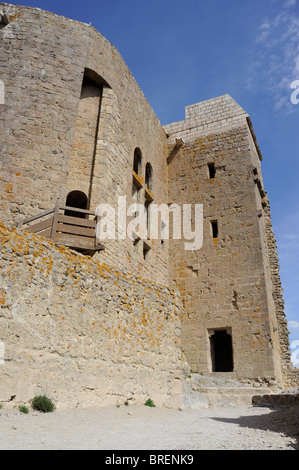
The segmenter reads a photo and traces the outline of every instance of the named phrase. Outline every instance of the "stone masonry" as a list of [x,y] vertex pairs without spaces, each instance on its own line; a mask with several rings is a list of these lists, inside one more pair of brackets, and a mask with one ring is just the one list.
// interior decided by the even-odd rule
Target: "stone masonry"
[[[207,375],[291,387],[297,384],[297,370],[292,367],[276,244],[271,223],[270,205],[263,183],[261,169],[262,156],[249,115],[228,95],[187,106],[185,120],[162,126],[118,51],[92,26],[37,9],[0,3],[1,91],[0,114],[0,253],[1,268],[0,291],[0,340],[5,347],[5,360],[1,367],[0,400],[13,404],[27,401],[39,392],[51,395],[60,406],[98,406],[131,400],[139,403],[150,396],[158,405],[179,407],[181,403],[183,357],[188,361],[187,369]],[[63,205],[94,211],[102,203],[115,207],[115,236],[101,241],[105,249],[89,256],[53,243],[47,239],[13,227],[21,220],[53,208],[57,200]],[[201,204],[203,208],[203,246],[199,249],[186,251],[183,240],[151,235],[151,207],[172,204],[179,206]],[[133,203],[140,203],[148,213],[146,235],[133,240],[123,233],[119,220],[132,221],[135,215],[126,210]],[[118,201],[126,199],[124,211],[118,210]]]
[[[126,196],[128,207],[132,202],[132,173],[135,148],[141,149],[142,156],[140,174],[143,181],[146,164],[150,162],[154,169],[153,186],[154,201],[158,204],[167,202],[167,164],[166,160],[167,138],[164,130],[117,50],[91,26],[34,9],[12,5],[1,4],[10,22],[1,29],[1,53],[8,59],[1,61],[0,76],[5,85],[5,103],[0,110],[5,120],[5,133],[1,135],[4,159],[1,158],[0,219],[13,224],[20,218],[30,216],[53,207],[58,197],[65,203],[68,193],[79,188],[87,194],[89,207],[95,209],[98,204],[104,202],[117,208],[118,196]],[[167,282],[167,248],[155,240],[150,241],[152,250],[144,263],[142,242],[134,246],[131,240],[106,240],[105,250],[101,255],[101,260],[130,270],[160,282]],[[137,192],[141,203],[144,199],[144,187]]]
[[43,238],[6,227],[0,224],[0,263],[1,271],[0,296],[0,320],[1,340],[5,345],[5,363],[1,365],[0,402],[13,406],[17,403],[27,403],[36,395],[45,394],[51,397],[59,408],[102,406],[125,403],[144,403],[150,396],[157,406],[176,407],[181,406],[181,360],[179,308],[180,300],[177,294],[170,289],[122,270],[118,270],[62,247],[58,247]]
[[[249,377],[274,378],[279,382],[290,383],[290,362],[288,338],[284,308],[275,241],[272,230],[268,198],[263,186],[260,162],[262,158],[249,116],[230,96],[227,95],[186,107],[186,120],[165,126],[169,144],[169,197],[171,202],[192,204],[201,203],[204,209],[204,226],[203,247],[195,253],[183,249],[181,240],[172,242],[169,261],[170,275],[181,293],[184,306],[182,318],[182,334],[183,350],[193,370],[206,374],[214,372],[211,353],[211,336],[217,331],[224,330],[232,337],[233,361],[231,376],[239,378]],[[184,145],[175,145],[179,138]],[[217,231],[213,235],[213,224]]]

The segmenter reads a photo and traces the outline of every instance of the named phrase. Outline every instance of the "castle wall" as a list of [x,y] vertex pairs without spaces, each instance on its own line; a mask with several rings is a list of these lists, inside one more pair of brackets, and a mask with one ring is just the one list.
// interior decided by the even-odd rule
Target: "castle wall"
[[[290,355],[276,247],[272,229],[269,202],[263,187],[260,161],[262,157],[247,113],[228,95],[186,107],[186,120],[162,127],[135,80],[117,50],[91,26],[36,9],[0,3],[0,12],[4,10],[9,23],[0,27],[1,64],[0,75],[5,87],[5,103],[0,105],[0,221],[10,224],[54,206],[57,199],[64,203],[70,191],[85,192],[88,208],[94,210],[101,203],[111,206],[115,227],[114,238],[101,240],[105,248],[88,259],[42,239],[1,228],[4,243],[0,256],[3,264],[2,293],[0,298],[1,318],[8,362],[4,365],[3,396],[6,401],[15,395],[20,402],[39,390],[52,392],[59,403],[77,404],[78,396],[83,403],[105,404],[114,402],[118,395],[123,399],[130,391],[132,398],[139,400],[149,393],[161,404],[173,395],[176,404],[180,393],[178,355],[180,331],[176,308],[182,309],[182,347],[192,369],[204,373],[219,373],[216,358],[220,343],[231,341],[233,366],[230,375],[240,378],[264,378],[289,384]],[[151,201],[156,204],[204,204],[204,243],[199,251],[187,251],[184,246],[185,240],[150,239],[131,240],[122,231],[125,214],[125,229],[132,219],[125,213],[133,201],[145,205]],[[148,162],[152,169],[152,188],[147,188],[145,176]],[[172,285],[180,290],[183,304],[168,290],[167,285]],[[136,176],[133,171],[136,150],[140,158]],[[39,356],[43,372],[39,373]],[[99,381],[105,385],[99,390]]]
[[9,229],[0,223],[0,321],[1,341],[4,345],[4,362],[0,364],[0,402],[10,406],[26,403],[36,395],[45,394],[54,400],[58,408],[99,406],[122,404],[126,401],[143,404],[150,396],[157,406],[179,407],[181,403],[181,365],[179,299],[173,291],[163,286],[123,271],[114,269],[82,255],[76,255],[66,248],[54,246],[51,242],[17,229]]
[[[269,218],[269,213],[265,214],[264,193],[260,167],[260,153],[249,126],[248,115],[228,96],[221,97],[186,108],[186,121],[164,126],[169,136],[169,200],[182,204],[204,204],[203,248],[195,252],[185,251],[181,241],[172,240],[170,247],[170,277],[181,292],[184,308],[182,323],[182,347],[192,369],[205,373],[217,372],[213,367],[213,361],[210,336],[220,329],[224,330],[232,337],[233,359],[232,375],[241,378],[261,377],[274,378],[282,384],[281,348],[282,343],[278,328],[287,333],[285,324],[277,317],[267,240],[265,217]],[[211,179],[208,166],[211,162],[215,165],[216,175]],[[218,235],[212,235],[212,221],[217,221]],[[174,147],[176,138],[184,139],[183,147]]]
[[[53,207],[58,197],[64,203],[68,192],[79,189],[88,193],[89,205],[92,210],[102,203],[110,204],[116,210],[116,240],[105,240],[105,251],[97,255],[103,262],[128,269],[163,283],[167,282],[167,251],[158,240],[148,241],[151,249],[146,261],[143,256],[143,241],[134,245],[132,240],[118,238],[118,196],[126,196],[128,207],[132,202],[132,175],[134,152],[137,147],[141,149],[142,155],[140,178],[144,180],[146,162],[150,162],[153,168],[154,200],[159,204],[167,201],[167,167],[166,162],[167,142],[164,130],[117,50],[91,26],[36,9],[0,3],[0,8],[5,10],[9,23],[0,30],[1,57],[0,74],[5,86],[5,105],[1,107],[5,122],[4,142],[2,146],[0,174],[0,194],[1,198],[0,219],[9,223],[16,223],[19,218],[24,218]],[[82,97],[82,83],[85,74],[102,86],[101,104],[98,96]],[[144,186],[139,191],[140,202],[145,203]]]

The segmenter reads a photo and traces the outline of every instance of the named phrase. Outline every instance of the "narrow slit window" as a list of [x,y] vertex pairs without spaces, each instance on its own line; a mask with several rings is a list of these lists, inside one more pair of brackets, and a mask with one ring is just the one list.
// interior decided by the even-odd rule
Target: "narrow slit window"
[[214,162],[210,163],[208,165],[209,178],[211,179],[214,179],[215,178],[216,170]]
[[146,229],[149,230],[150,224],[150,203],[146,202],[145,205],[145,211],[146,221],[145,219],[146,225]]
[[218,224],[217,220],[213,220],[215,221],[211,221],[212,237],[214,239],[218,238]]

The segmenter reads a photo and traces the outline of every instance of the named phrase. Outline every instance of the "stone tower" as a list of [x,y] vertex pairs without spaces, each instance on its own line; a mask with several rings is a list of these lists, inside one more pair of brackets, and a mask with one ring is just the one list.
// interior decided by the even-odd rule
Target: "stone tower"
[[248,115],[228,94],[220,97],[186,107],[186,120],[165,126],[168,136],[169,154],[169,201],[178,203],[203,204],[204,220],[202,249],[195,251],[186,251],[180,239],[172,241],[169,258],[169,273],[182,295],[184,310],[182,321],[182,334],[183,350],[192,369],[205,374],[224,372],[234,377],[275,377],[280,383],[289,363],[288,339],[285,316],[280,314],[283,309],[282,292],[279,279],[276,248],[271,225],[268,197],[264,189],[261,171],[261,153]]

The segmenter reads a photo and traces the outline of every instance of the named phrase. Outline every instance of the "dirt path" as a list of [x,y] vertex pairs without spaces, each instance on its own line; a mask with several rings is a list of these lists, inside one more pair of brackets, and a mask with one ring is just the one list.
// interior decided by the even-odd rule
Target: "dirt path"
[[252,450],[265,449],[282,449],[289,450],[298,449],[298,439],[299,407],[275,408],[264,407],[216,408],[197,410],[179,410],[151,408],[144,406],[123,406],[83,410],[79,409],[43,414],[31,411],[25,415],[16,410],[0,410],[0,449],[48,449],[52,450],[65,449],[141,450],[189,450],[248,449]]

